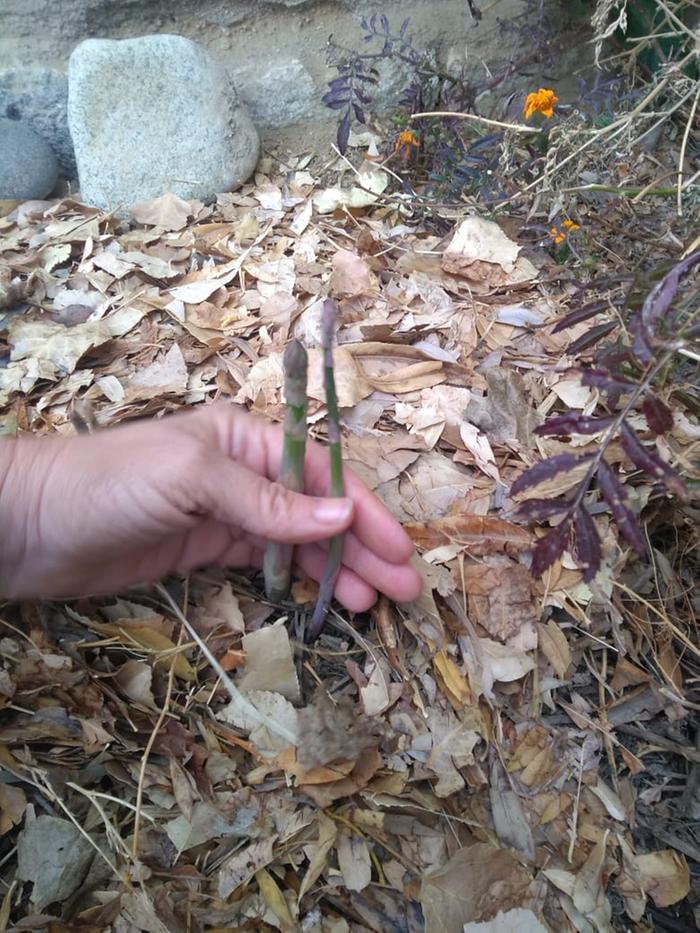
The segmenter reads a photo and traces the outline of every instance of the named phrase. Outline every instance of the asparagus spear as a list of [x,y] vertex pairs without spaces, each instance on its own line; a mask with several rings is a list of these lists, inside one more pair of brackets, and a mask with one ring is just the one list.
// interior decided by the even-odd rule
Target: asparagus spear
[[[324,379],[328,419],[327,423],[330,457],[331,496],[344,497],[344,490],[340,423],[334,374],[333,353],[333,346],[336,322],[336,303],[331,299],[325,299],[322,312],[322,331],[324,362]],[[332,537],[329,546],[328,557],[319,589],[319,593],[309,629],[309,637],[316,638],[323,627],[341,564],[343,544],[343,534]]]
[[[284,357],[286,411],[284,421],[284,439],[282,460],[278,479],[281,484],[295,492],[304,492],[304,465],[306,438],[307,394],[307,373],[308,361],[306,349],[299,340],[293,340],[287,346]],[[272,602],[280,602],[287,598],[290,586],[293,545],[270,542],[267,546],[263,565],[266,595]]]

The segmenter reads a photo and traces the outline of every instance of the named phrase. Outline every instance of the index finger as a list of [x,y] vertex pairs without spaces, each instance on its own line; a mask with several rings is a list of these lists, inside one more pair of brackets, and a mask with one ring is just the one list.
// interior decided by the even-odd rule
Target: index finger
[[[381,500],[365,486],[349,467],[344,467],[343,473],[346,493],[353,501],[355,510],[352,528],[355,535],[364,546],[390,563],[401,564],[408,562],[415,551],[411,540],[401,526]],[[305,464],[306,492],[313,495],[328,495],[330,483],[329,452],[322,446],[314,442],[307,445]]]

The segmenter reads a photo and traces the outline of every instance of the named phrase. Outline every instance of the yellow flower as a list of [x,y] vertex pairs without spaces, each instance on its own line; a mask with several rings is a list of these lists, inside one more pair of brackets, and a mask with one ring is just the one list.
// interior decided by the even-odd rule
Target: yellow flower
[[393,150],[402,158],[407,161],[411,153],[411,147],[416,149],[420,148],[420,142],[417,136],[411,130],[405,130],[400,133]]
[[561,245],[565,240],[568,233],[573,233],[580,229],[580,225],[568,219],[562,220],[561,227],[555,225],[550,228],[549,235],[555,245]]
[[538,91],[528,94],[524,106],[524,115],[527,120],[535,113],[539,113],[548,119],[554,116],[554,108],[560,100],[552,89],[540,88]]

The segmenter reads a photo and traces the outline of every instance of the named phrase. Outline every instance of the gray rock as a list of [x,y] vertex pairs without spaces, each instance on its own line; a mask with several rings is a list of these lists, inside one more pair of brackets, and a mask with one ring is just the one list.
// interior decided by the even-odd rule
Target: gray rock
[[244,69],[236,70],[235,74],[241,97],[257,124],[264,127],[285,126],[307,117],[317,106],[319,95],[316,90],[313,79],[308,71],[299,59],[290,59],[285,61],[255,66],[251,65]]
[[23,120],[50,144],[57,158],[62,176],[69,179],[78,177],[67,119],[68,77],[64,72],[46,68],[16,68],[0,71],[0,117]]
[[56,159],[48,143],[23,122],[0,117],[0,200],[18,200],[41,199],[51,193],[58,179],[58,167]]
[[230,75],[197,44],[181,36],[157,35],[117,41],[92,38],[81,43],[70,57],[68,119],[74,146],[83,201],[105,209],[123,211],[131,205],[171,191],[180,196],[205,198],[233,188],[244,182],[254,170],[259,152],[259,137],[250,117],[239,100]]

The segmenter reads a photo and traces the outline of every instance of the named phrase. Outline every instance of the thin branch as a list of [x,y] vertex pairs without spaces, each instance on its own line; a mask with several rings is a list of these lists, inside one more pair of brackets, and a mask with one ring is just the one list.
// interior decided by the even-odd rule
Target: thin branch
[[430,112],[422,112],[411,115],[411,120],[427,117],[445,117],[466,120],[481,123],[485,125],[513,131],[513,132],[534,135],[542,134],[547,127],[537,127],[520,124],[515,124],[499,121],[469,113],[446,111],[432,111]]
[[680,149],[678,167],[677,194],[677,213],[679,217],[683,215],[682,202],[683,180],[683,165],[687,146],[691,130],[700,98],[700,85],[699,83],[687,122]]

